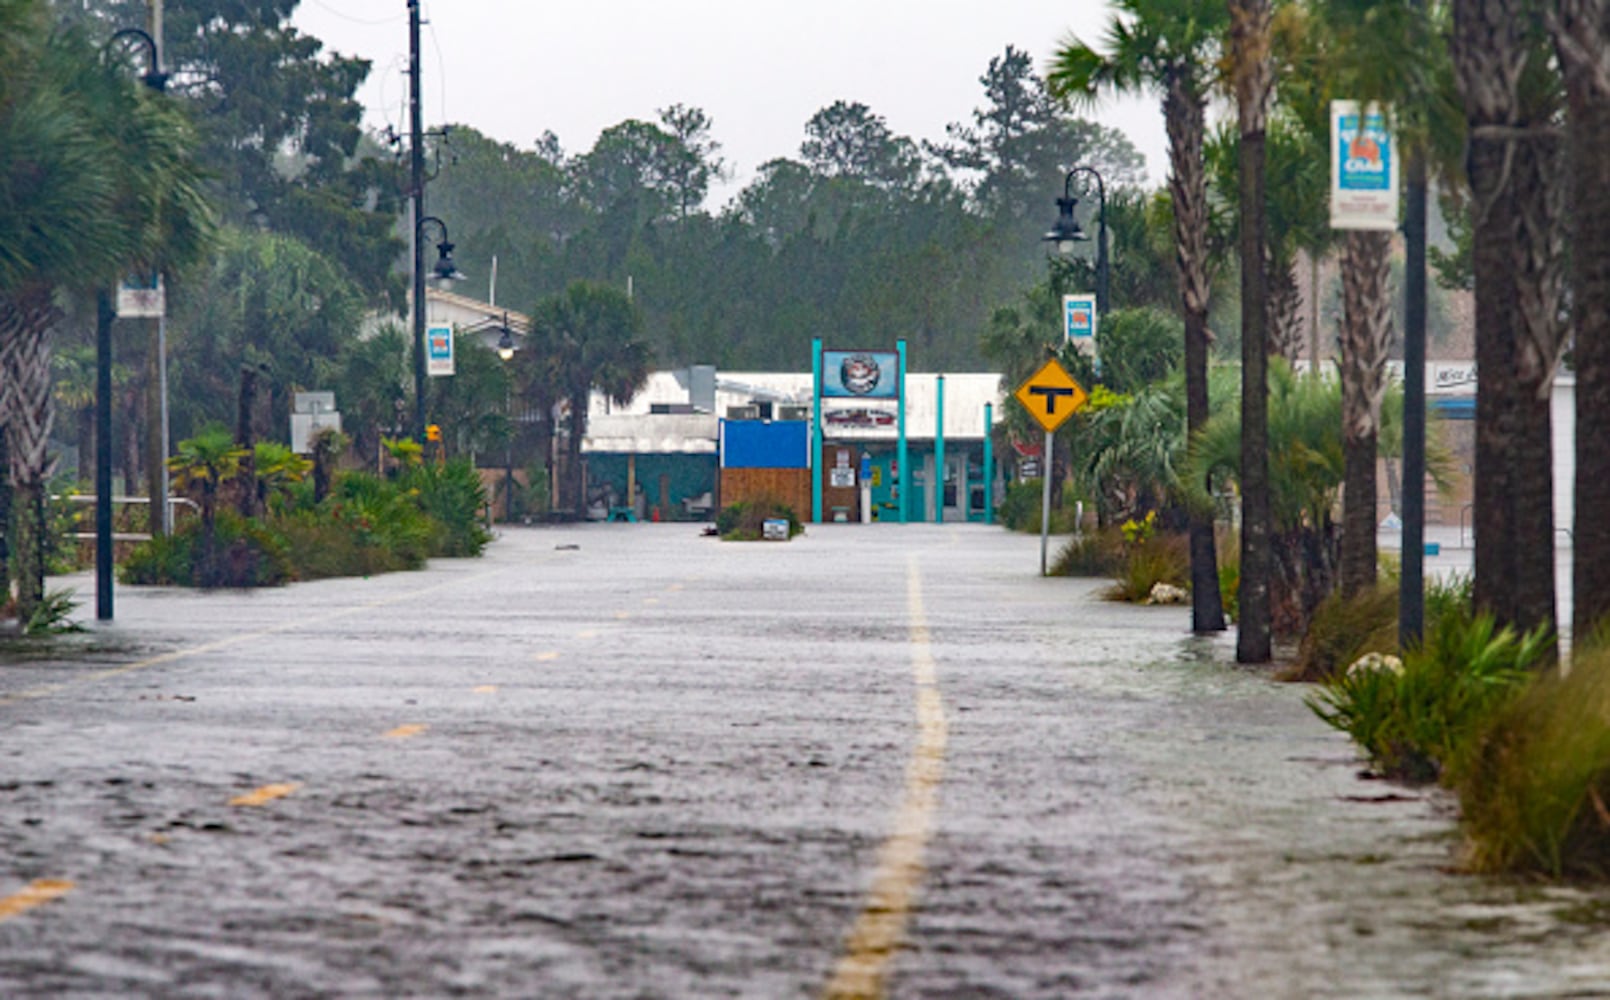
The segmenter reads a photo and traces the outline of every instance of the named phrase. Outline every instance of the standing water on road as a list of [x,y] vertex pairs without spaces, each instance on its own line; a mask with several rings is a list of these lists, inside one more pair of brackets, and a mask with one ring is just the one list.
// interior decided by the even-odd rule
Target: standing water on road
[[616,524],[508,531],[481,560],[435,561],[427,571],[242,593],[123,588],[118,622],[44,652],[0,646],[0,996],[492,995],[530,997],[816,997],[835,983],[843,995],[906,997],[1208,997],[1553,996],[1610,993],[1610,893],[1456,875],[1456,819],[1443,795],[1360,779],[1353,749],[1302,706],[1305,690],[1232,665],[1233,638],[1191,639],[1186,610],[1104,603],[1099,582],[1038,578],[1038,540],[976,525],[820,525],[790,543],[720,543],[687,524]]

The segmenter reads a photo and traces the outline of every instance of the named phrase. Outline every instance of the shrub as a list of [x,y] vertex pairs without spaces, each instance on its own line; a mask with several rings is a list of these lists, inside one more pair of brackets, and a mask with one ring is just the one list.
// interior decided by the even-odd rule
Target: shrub
[[763,524],[767,519],[784,518],[789,522],[789,538],[793,537],[803,532],[803,526],[791,508],[778,497],[762,495],[728,505],[719,512],[716,523],[717,532],[724,540],[760,540],[763,536]]
[[1554,876],[1583,875],[1602,878],[1610,874],[1610,649],[1578,650],[1568,676],[1550,672],[1493,714],[1453,779],[1461,808],[1461,824],[1467,838],[1465,864],[1481,872],[1539,872]]
[[1188,587],[1189,565],[1188,538],[1180,535],[1163,535],[1149,537],[1125,547],[1122,570],[1115,584],[1106,594],[1109,599],[1140,603],[1148,600],[1155,586],[1160,582],[1182,588]]
[[1325,682],[1335,679],[1350,665],[1369,652],[1389,653],[1397,650],[1399,588],[1391,583],[1383,581],[1374,587],[1351,596],[1345,596],[1339,591],[1333,592],[1317,607],[1301,642],[1295,667],[1282,679]]
[[434,524],[430,537],[430,556],[465,557],[479,555],[491,538],[481,521],[481,512],[488,502],[484,487],[473,465],[467,460],[458,459],[441,466],[419,465],[408,468],[399,479],[404,487],[414,492],[420,507]]
[[233,511],[221,510],[216,515],[214,542],[210,556],[204,554],[199,521],[188,521],[169,536],[159,536],[134,547],[119,573],[125,583],[206,587],[248,587],[280,585],[294,577],[293,567],[286,540],[258,520],[242,518]]
[[[1000,523],[1009,530],[1039,534],[1041,528],[1041,515],[1044,503],[1042,478],[1008,483],[1005,497],[997,512]],[[1061,506],[1052,508],[1051,533],[1066,534],[1075,531],[1077,498],[1071,489],[1064,491]]]
[[1490,715],[1511,699],[1552,652],[1552,638],[1540,629],[1521,637],[1509,629],[1498,629],[1491,616],[1448,616],[1436,624],[1425,645],[1406,654],[1399,668],[1353,666],[1306,702],[1324,722],[1348,734],[1369,758],[1373,769],[1384,776],[1409,781],[1430,781],[1455,768]]
[[1075,535],[1057,553],[1050,568],[1051,575],[1087,577],[1115,577],[1124,571],[1126,561],[1122,536],[1118,530],[1109,528]]

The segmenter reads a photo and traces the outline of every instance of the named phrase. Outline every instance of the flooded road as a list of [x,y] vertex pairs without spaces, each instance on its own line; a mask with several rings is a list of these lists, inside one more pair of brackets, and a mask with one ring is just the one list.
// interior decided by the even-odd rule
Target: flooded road
[[1303,690],[1233,666],[1233,638],[1190,639],[1185,610],[1106,604],[1096,582],[1038,579],[1038,539],[978,526],[819,526],[789,544],[721,544],[684,524],[510,530],[481,560],[435,561],[428,571],[236,594],[120,588],[117,624],[61,641],[59,655],[14,645],[0,649],[0,996],[1008,997],[1561,996],[1610,994],[1610,895],[1451,875],[1457,842],[1445,799],[1359,778],[1351,748],[1302,707]]

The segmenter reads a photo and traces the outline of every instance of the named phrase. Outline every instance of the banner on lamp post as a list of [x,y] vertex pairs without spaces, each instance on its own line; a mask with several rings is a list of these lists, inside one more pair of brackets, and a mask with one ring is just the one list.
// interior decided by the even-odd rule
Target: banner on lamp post
[[427,352],[427,372],[429,376],[451,376],[455,374],[453,328],[448,325],[434,325],[428,327],[426,336]]
[[1081,354],[1094,358],[1097,353],[1097,342],[1098,322],[1095,296],[1091,294],[1069,294],[1063,296],[1063,311],[1065,342],[1073,345]]
[[1388,109],[1375,103],[1365,107],[1354,101],[1332,101],[1331,106],[1331,175],[1330,224],[1333,229],[1393,231],[1398,228],[1399,166],[1395,140],[1389,126]]

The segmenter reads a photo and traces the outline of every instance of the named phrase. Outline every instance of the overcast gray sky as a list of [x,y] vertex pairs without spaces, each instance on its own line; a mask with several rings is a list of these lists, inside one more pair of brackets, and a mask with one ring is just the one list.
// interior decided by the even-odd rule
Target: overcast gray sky
[[[765,0],[461,0],[427,3],[422,36],[426,125],[462,122],[524,148],[545,130],[556,132],[568,154],[588,150],[601,130],[629,118],[656,119],[656,110],[676,102],[705,109],[735,176],[711,198],[719,205],[749,181],[760,164],[780,156],[797,156],[805,120],[838,99],[860,101],[885,118],[894,132],[918,139],[942,139],[947,122],[967,121],[984,96],[978,78],[1009,43],[1030,53],[1041,73],[1059,42],[1071,33],[1096,44],[1111,14],[1101,0],[813,0],[809,2]],[[302,0],[295,23],[336,51],[372,60],[372,76],[361,93],[373,126],[406,123],[407,0]],[[1146,157],[1150,181],[1160,185],[1166,174],[1166,145],[1157,97],[1107,101],[1086,115],[1123,130]]]

